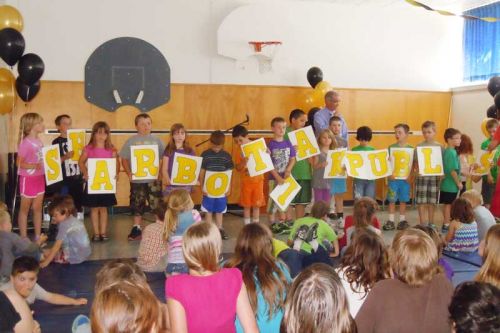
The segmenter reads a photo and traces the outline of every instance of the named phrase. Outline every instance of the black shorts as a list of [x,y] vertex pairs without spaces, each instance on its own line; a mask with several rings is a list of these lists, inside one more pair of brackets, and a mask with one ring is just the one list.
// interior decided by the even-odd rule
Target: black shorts
[[457,198],[458,192],[447,192],[441,191],[440,194],[439,203],[442,204],[452,204],[455,199]]

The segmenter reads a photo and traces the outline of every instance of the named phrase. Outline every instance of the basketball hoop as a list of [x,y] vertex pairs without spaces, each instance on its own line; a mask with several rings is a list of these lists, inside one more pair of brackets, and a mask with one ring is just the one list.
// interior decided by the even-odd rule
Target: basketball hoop
[[248,41],[249,45],[253,46],[254,51],[254,55],[259,63],[259,72],[262,73],[268,72],[272,70],[272,62],[277,51],[282,42],[278,41]]

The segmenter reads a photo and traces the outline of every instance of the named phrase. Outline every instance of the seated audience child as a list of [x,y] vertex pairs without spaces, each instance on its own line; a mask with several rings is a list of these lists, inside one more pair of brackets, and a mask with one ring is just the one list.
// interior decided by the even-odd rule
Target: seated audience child
[[83,298],[72,298],[60,294],[48,292],[41,287],[37,282],[39,270],[39,264],[37,260],[32,257],[27,256],[23,256],[16,259],[13,264],[10,282],[2,286],[0,289],[4,291],[9,290],[14,290],[25,299],[28,304],[33,304],[37,300],[41,300],[51,304],[60,305],[83,305],[87,304],[87,299]]
[[458,285],[455,291],[449,308],[450,320],[452,323],[454,333],[489,333],[500,332],[500,289],[488,283],[467,281]]
[[355,201],[353,211],[353,215],[346,218],[344,228],[344,235],[340,243],[345,246],[350,244],[353,233],[358,229],[363,228],[367,228],[379,235],[381,235],[381,230],[380,232],[381,225],[379,221],[375,215],[378,209],[378,205],[375,200],[369,197],[363,197]]
[[[225,267],[234,267],[239,269],[242,273],[244,282],[246,286],[250,302],[255,315],[260,332],[278,332],[283,314],[283,308],[285,300],[287,287],[291,281],[290,275],[286,266],[273,256],[273,236],[271,231],[266,225],[258,223],[253,223],[244,226],[238,236],[233,257],[226,263]],[[244,332],[238,319],[236,323],[236,332]]]
[[160,305],[154,294],[149,289],[139,288],[133,284],[123,281],[112,285],[102,290],[95,296],[90,313],[92,332],[97,333],[120,332],[153,332],[164,333],[168,332],[162,322],[162,310]]
[[31,255],[37,258],[40,258],[41,254],[40,246],[46,241],[47,237],[42,234],[40,238],[36,242],[32,242],[27,238],[22,238],[17,234],[12,232],[12,225],[9,213],[5,210],[0,210],[0,256],[1,260],[0,271],[0,286],[8,281],[12,268],[12,264],[16,256],[21,255]]
[[361,306],[375,283],[379,281],[390,277],[390,270],[387,250],[381,237],[368,229],[364,229],[356,232],[349,247],[342,258],[341,266],[335,271],[338,273],[347,295],[351,315],[355,317]]
[[19,333],[41,333],[40,325],[33,318],[33,314],[25,300],[14,290],[8,290],[6,291],[0,291],[0,332]]
[[413,228],[424,231],[425,233],[429,235],[434,242],[436,246],[438,253],[438,258],[439,256],[438,263],[443,269],[448,279],[451,281],[454,274],[453,268],[446,260],[443,256],[442,253],[444,247],[444,243],[443,239],[436,229],[428,225],[424,225],[418,224],[413,227]]
[[352,317],[349,312],[349,306],[345,291],[339,278],[332,267],[318,263],[310,266],[300,273],[294,281],[289,291],[285,304],[285,309],[280,331],[282,333],[323,332],[331,332],[352,333],[356,333],[356,325]]
[[220,269],[219,263],[222,247],[222,240],[219,230],[214,224],[205,222],[194,224],[185,231],[182,247],[186,263],[189,268],[189,275],[184,274],[167,277],[165,291],[172,332],[179,332],[202,333],[235,332],[235,318],[238,317],[244,332],[259,332],[253,311],[249,301],[247,291],[242,278],[242,273],[236,268],[226,268]]
[[273,251],[273,256],[281,260],[285,263],[289,270],[292,279],[298,275],[302,269],[303,265],[302,260],[303,262],[303,254],[298,251],[291,248],[285,242],[275,238],[272,239]]
[[182,248],[183,236],[187,228],[196,222],[193,208],[194,206],[190,195],[187,190],[179,188],[180,189],[173,189],[168,196],[167,201],[167,210],[165,214],[164,232],[163,235],[164,239],[168,241],[168,262],[166,268],[166,275],[172,275],[184,273],[188,273],[188,267],[185,262],[182,252]]
[[458,253],[456,252],[465,253],[463,252],[469,253],[477,251],[479,246],[478,230],[471,204],[468,200],[461,198],[457,198],[451,205],[450,215],[451,221],[450,226],[445,238],[446,245],[444,251],[447,252]]
[[44,268],[49,265],[52,261],[63,264],[78,264],[87,260],[91,253],[90,241],[86,230],[83,221],[76,219],[77,212],[73,200],[70,196],[59,196],[54,198],[49,206],[49,212],[52,217],[52,223],[58,224],[58,231],[55,242],[52,248],[44,253],[45,257],[40,263],[40,267]]
[[153,210],[156,218],[156,222],[147,226],[142,233],[142,238],[140,244],[138,253],[137,264],[143,271],[150,272],[163,272],[166,267],[168,242],[163,236],[163,234],[165,227],[164,223],[165,213],[167,209],[167,203],[160,201]]
[[483,240],[487,232],[490,227],[496,224],[495,219],[490,210],[483,206],[483,199],[481,195],[478,191],[474,190],[468,190],[461,195],[461,197],[469,201],[472,207],[474,214],[475,220],[477,224],[479,240]]
[[500,289],[500,224],[497,224],[490,228],[487,233],[485,239],[481,243],[479,253],[482,257],[483,263],[475,279],[477,281],[490,283]]
[[438,263],[438,255],[435,244],[429,236],[420,230],[410,228],[396,233],[389,254],[389,258],[392,270],[395,278],[382,280],[375,284],[359,311],[355,319],[359,333],[369,332],[398,333],[402,332],[409,333],[433,333],[450,332],[451,328],[447,316],[447,308],[453,292],[453,287],[442,271]]
[[323,201],[316,201],[311,209],[311,216],[304,217],[296,220],[291,228],[288,240],[288,244],[296,250],[300,251],[304,254],[303,263],[304,267],[317,262],[322,262],[327,264],[331,263],[330,258],[338,256],[339,252],[337,237],[333,229],[326,222],[329,211],[329,204]]

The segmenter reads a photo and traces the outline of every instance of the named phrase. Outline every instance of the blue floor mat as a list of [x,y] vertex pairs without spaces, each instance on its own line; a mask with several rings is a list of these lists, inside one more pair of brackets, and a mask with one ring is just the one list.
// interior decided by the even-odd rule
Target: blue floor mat
[[[52,264],[40,271],[38,281],[41,286],[48,291],[62,294],[71,297],[77,298],[84,297],[88,299],[88,304],[85,306],[62,306],[52,305],[38,300],[32,307],[35,319],[40,323],[42,332],[56,332],[60,333],[71,332],[71,325],[73,321],[78,314],[84,314],[88,316],[94,295],[94,287],[96,274],[104,264],[111,260],[99,260],[86,262],[76,265],[68,265]],[[163,273],[146,273],[151,288],[157,297],[161,302],[165,302],[164,290],[165,278]]]
[[477,251],[469,253],[459,252],[443,251],[443,255],[449,258],[452,258],[469,264],[473,265],[477,267],[481,267],[482,263],[482,259],[479,255]]

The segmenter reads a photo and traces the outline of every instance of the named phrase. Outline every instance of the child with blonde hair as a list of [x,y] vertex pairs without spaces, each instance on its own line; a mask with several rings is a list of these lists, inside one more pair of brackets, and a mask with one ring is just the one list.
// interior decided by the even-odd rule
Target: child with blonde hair
[[310,266],[300,273],[295,279],[291,287],[285,303],[285,309],[280,331],[282,333],[323,332],[354,333],[357,332],[355,323],[349,311],[349,306],[345,291],[339,278],[332,267],[325,264],[318,263]]
[[39,137],[44,130],[43,118],[37,113],[26,113],[20,118],[19,139],[17,162],[19,181],[19,189],[21,197],[20,210],[18,216],[18,223],[21,237],[27,237],[27,223],[28,213],[31,207],[33,214],[33,221],[35,229],[35,238],[37,239],[41,236],[43,198],[45,191],[45,180],[43,159],[42,152],[43,144]]
[[205,222],[193,225],[186,230],[182,246],[186,263],[189,268],[189,275],[185,274],[169,277],[166,281],[165,291],[172,332],[209,333],[225,332],[230,333],[235,333],[235,318],[237,317],[245,333],[259,332],[256,322],[248,297],[247,290],[242,278],[242,273],[236,268],[226,268],[220,269],[219,262],[222,249],[222,241],[219,230],[214,224]]
[[196,222],[193,213],[193,209],[194,205],[192,200],[188,191],[184,189],[173,189],[170,193],[166,200],[167,204],[167,209],[165,214],[163,238],[168,241],[168,252],[166,271],[167,275],[173,275],[177,274],[188,273],[188,266],[187,266],[182,253],[183,239],[183,235],[188,228]]
[[330,203],[331,198],[330,191],[330,187],[331,179],[324,179],[324,174],[327,163],[328,154],[329,150],[333,150],[337,147],[335,138],[332,132],[328,129],[323,129],[320,133],[317,140],[320,150],[320,154],[313,157],[313,172],[312,185],[314,193],[314,197],[315,201],[323,201]]
[[479,252],[483,259],[483,264],[477,275],[475,279],[477,281],[486,282],[491,284],[500,289],[500,224],[491,227],[488,231],[485,238],[481,244]]
[[475,218],[477,225],[479,240],[483,240],[487,232],[490,227],[496,224],[496,220],[490,210],[483,206],[483,198],[481,194],[476,190],[472,189],[464,192],[460,197],[469,201],[472,207]]
[[[83,151],[79,160],[79,165],[83,175],[83,178],[87,181],[89,177],[86,163],[89,158],[116,158],[116,178],[118,178],[120,167],[119,159],[117,151],[111,142],[110,131],[109,125],[106,122],[100,121],[93,125],[91,136],[88,145],[84,147]],[[108,208],[117,204],[115,194],[88,194],[88,184],[87,182],[83,200],[84,206],[90,207],[90,213],[94,234],[92,238],[93,241],[106,241],[110,239],[107,235],[108,212]]]

